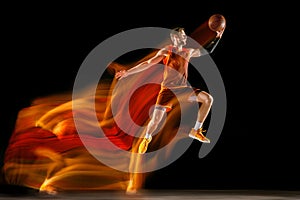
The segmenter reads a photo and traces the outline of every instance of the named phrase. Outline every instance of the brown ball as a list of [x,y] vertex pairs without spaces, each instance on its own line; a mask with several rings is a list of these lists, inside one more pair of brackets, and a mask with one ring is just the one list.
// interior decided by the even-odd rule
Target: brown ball
[[213,31],[220,31],[224,29],[226,25],[226,21],[224,16],[220,14],[215,14],[213,15],[209,18],[208,23],[209,28]]

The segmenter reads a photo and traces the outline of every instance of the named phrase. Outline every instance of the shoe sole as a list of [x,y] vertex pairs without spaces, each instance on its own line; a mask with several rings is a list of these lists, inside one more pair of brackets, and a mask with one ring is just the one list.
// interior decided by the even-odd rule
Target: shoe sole
[[205,140],[201,140],[193,135],[189,134],[189,137],[197,140],[203,143],[210,143],[210,141]]

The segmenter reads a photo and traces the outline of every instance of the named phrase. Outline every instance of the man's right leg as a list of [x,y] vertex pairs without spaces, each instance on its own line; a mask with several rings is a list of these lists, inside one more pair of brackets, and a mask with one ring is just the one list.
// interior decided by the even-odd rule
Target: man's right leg
[[144,154],[147,150],[148,146],[152,139],[152,135],[157,128],[166,112],[166,107],[156,106],[153,112],[153,114],[150,121],[147,126],[146,133],[144,138],[140,144],[139,147],[139,153]]
[[206,130],[203,130],[202,127],[203,124],[206,119],[208,114],[210,111],[213,101],[213,97],[208,93],[204,91],[201,91],[196,97],[195,99],[195,96],[193,96],[189,99],[190,101],[195,100],[201,103],[201,105],[198,112],[197,120],[195,124],[194,128],[192,128],[189,134],[189,137],[196,139],[201,142],[208,143],[210,143],[210,140],[203,135],[203,132],[206,132]]

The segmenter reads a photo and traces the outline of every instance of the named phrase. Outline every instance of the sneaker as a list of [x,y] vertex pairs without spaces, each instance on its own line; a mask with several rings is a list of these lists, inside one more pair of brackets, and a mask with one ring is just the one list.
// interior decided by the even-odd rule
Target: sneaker
[[126,190],[126,194],[132,195],[130,194],[136,194],[137,192],[137,188],[136,190],[135,185],[133,181],[134,180],[130,180]]
[[190,137],[204,143],[210,143],[210,140],[203,135],[203,132],[206,132],[206,130],[204,130],[201,128],[197,130],[196,130],[193,128],[192,128],[189,134],[189,138]]
[[147,150],[148,146],[152,139],[151,135],[149,138],[144,138],[142,142],[140,143],[138,152],[141,154],[144,154]]

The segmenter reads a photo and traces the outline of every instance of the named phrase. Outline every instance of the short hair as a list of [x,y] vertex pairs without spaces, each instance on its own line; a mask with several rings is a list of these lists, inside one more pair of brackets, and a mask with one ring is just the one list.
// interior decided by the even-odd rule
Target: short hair
[[170,35],[178,35],[179,32],[184,31],[184,28],[182,27],[175,27],[177,28],[173,28],[170,33]]

